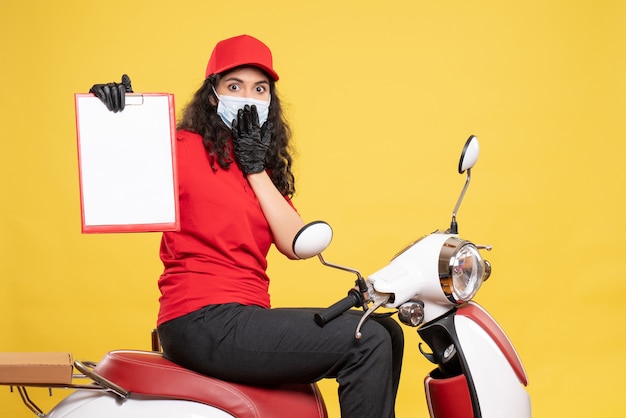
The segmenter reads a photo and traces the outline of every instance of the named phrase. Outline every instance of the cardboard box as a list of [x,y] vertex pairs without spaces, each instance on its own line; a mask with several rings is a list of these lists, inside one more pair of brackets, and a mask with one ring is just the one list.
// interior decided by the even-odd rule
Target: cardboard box
[[63,385],[72,383],[73,365],[73,359],[71,353],[49,352],[0,352],[0,384],[23,385],[40,385],[53,384]]

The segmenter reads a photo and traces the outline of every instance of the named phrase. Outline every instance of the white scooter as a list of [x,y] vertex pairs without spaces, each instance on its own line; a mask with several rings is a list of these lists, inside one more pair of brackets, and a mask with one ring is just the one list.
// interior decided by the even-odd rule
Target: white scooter
[[[347,310],[358,306],[365,312],[355,332],[355,338],[368,338],[360,332],[362,323],[379,308],[393,308],[402,323],[414,327],[432,352],[427,353],[420,347],[421,353],[438,366],[424,379],[427,401],[431,418],[526,418],[531,416],[530,399],[525,389],[527,377],[518,355],[507,337],[491,316],[482,308],[471,300],[491,272],[491,265],[481,257],[480,250],[489,249],[458,237],[456,214],[470,181],[470,172],[478,157],[479,149],[477,138],[472,135],[466,143],[459,163],[459,173],[467,172],[466,182],[453,213],[451,226],[446,232],[436,231],[420,239],[396,255],[388,265],[364,279],[357,270],[326,262],[321,254],[332,240],[332,230],[327,223],[319,221],[306,225],[294,239],[293,249],[300,258],[318,257],[324,265],[357,274],[356,285],[344,299],[317,314],[311,319],[321,326]],[[90,379],[87,384],[62,383],[14,384],[26,405],[40,418],[132,418],[148,416],[154,418],[294,418],[327,418],[327,410],[316,385],[291,384],[269,387],[257,387],[225,382],[187,370],[165,359],[158,350],[158,341],[153,339],[153,351],[111,351],[98,363],[74,361],[74,366],[79,372],[73,379]],[[61,387],[76,390],[46,414],[28,397],[27,386]]]
[[520,359],[509,339],[491,316],[472,299],[491,273],[491,264],[482,258],[479,250],[491,250],[490,246],[478,245],[459,237],[456,215],[470,182],[470,173],[479,155],[478,139],[472,135],[466,142],[458,166],[459,174],[467,172],[466,181],[453,212],[451,224],[447,232],[436,231],[419,239],[396,255],[387,266],[372,274],[365,281],[358,271],[326,262],[320,253],[318,257],[325,265],[357,274],[356,286],[346,297],[315,317],[316,322],[321,326],[352,307],[362,307],[366,310],[355,333],[355,338],[367,338],[360,333],[360,325],[380,307],[397,309],[398,317],[403,324],[417,328],[417,332],[433,352],[427,353],[419,349],[427,359],[438,366],[425,379],[426,398],[431,418],[505,418],[526,418],[531,416],[530,399],[526,390],[528,380]]

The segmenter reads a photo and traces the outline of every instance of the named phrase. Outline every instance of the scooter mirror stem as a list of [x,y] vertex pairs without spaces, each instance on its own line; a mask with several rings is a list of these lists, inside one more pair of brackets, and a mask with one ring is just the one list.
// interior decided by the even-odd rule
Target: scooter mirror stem
[[458,224],[455,219],[454,216],[451,222],[449,230],[448,229],[447,233],[454,234],[458,234]]
[[355,284],[358,289],[358,292],[362,295],[364,303],[363,304],[363,309],[366,310],[368,305],[370,301],[367,284],[365,280],[359,271],[354,269],[331,263],[325,260],[321,253],[317,255],[321,263],[325,266],[348,272],[355,274],[357,277]]
[[353,273],[353,274],[357,275],[357,280],[359,281],[364,280],[360,272],[354,269],[336,264],[331,263],[326,261],[322,255],[323,254],[319,253],[318,257],[321,263],[326,266],[344,271]]
[[452,219],[450,227],[450,233],[454,234],[458,234],[458,225],[456,220],[456,216],[463,199],[468,188],[471,178],[471,169],[467,169],[466,172],[467,172],[466,181],[463,188],[452,214]]

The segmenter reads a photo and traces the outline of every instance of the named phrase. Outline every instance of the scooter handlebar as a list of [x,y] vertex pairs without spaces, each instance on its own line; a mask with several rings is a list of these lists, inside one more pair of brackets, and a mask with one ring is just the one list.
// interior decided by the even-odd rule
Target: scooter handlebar
[[363,296],[355,289],[351,289],[347,296],[329,307],[314,315],[315,322],[321,327],[343,313],[354,307],[359,307],[363,305]]

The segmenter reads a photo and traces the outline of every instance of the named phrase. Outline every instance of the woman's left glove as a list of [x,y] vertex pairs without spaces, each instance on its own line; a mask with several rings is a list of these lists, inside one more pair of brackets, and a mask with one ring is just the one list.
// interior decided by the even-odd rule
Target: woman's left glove
[[245,105],[244,108],[238,111],[237,119],[233,121],[232,128],[232,135],[234,151],[237,162],[241,170],[246,174],[258,173],[265,170],[265,159],[271,140],[272,122],[266,122],[260,128],[256,106]]
[[121,83],[117,83],[113,82],[104,84],[94,84],[91,88],[89,92],[97,96],[106,106],[109,110],[115,112],[122,111],[125,106],[125,94],[133,92],[130,79],[128,75],[124,74],[121,79]]

